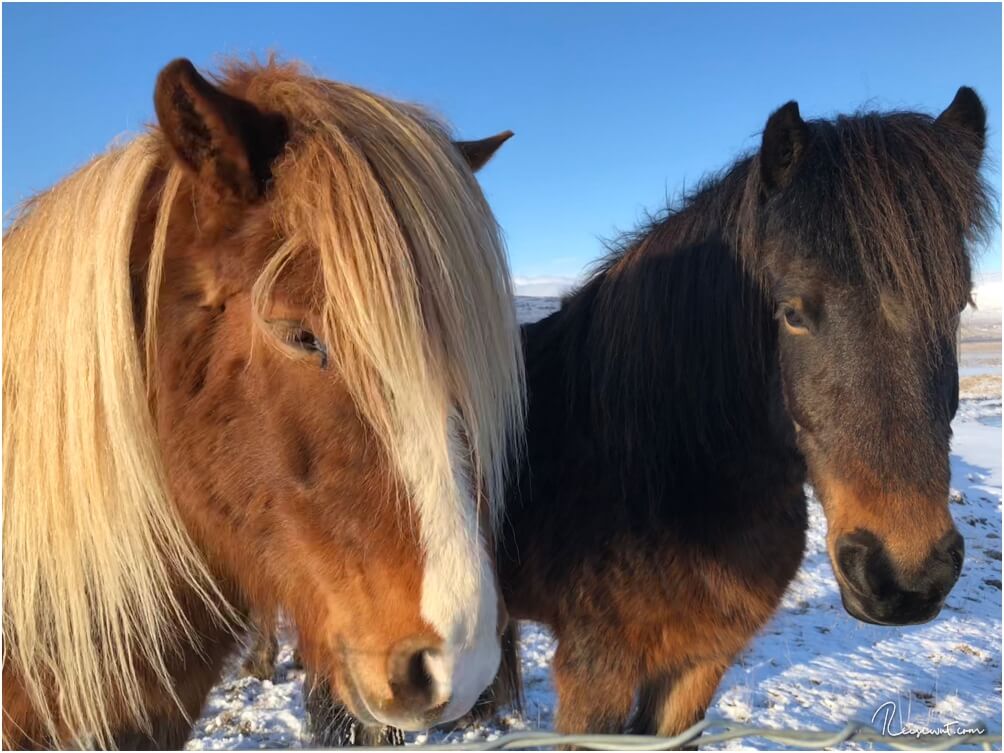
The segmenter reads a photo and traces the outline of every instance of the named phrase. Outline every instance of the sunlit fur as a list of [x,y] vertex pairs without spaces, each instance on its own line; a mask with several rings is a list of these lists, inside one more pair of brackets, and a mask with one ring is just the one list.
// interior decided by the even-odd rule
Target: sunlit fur
[[[156,130],[102,156],[27,205],[4,238],[3,307],[4,343],[4,665],[15,670],[53,739],[68,745],[67,729],[107,745],[112,737],[105,702],[117,695],[140,725],[144,718],[135,666],[141,659],[168,684],[161,657],[166,643],[183,635],[187,627],[169,585],[179,581],[218,605],[211,582],[167,496],[135,325],[128,266],[141,193],[165,168],[163,138]],[[325,290],[324,338],[348,388],[390,457],[414,500],[428,567],[480,560],[482,541],[461,523],[477,518],[452,471],[448,416],[462,416],[478,500],[491,506],[486,519],[498,522],[509,452],[523,428],[523,374],[507,267],[497,227],[475,181],[438,121],[423,112],[350,86],[308,78],[293,66],[232,66],[222,78],[244,83],[249,97],[298,124],[274,169],[274,223],[281,242],[254,289],[261,331],[271,339],[264,312],[279,271],[297,253],[316,253]],[[152,343],[171,204],[179,183],[176,167],[167,177],[149,261],[145,322]],[[435,596],[449,608],[463,611],[478,594],[480,571],[450,573],[450,591]]]

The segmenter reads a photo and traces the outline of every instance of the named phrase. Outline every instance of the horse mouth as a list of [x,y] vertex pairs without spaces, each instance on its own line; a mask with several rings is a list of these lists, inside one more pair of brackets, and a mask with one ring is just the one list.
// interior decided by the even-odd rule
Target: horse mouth
[[837,575],[837,581],[844,610],[852,617],[866,624],[889,627],[916,625],[929,622],[940,614],[944,600],[930,600],[917,593],[905,592],[887,601],[876,602],[860,593],[850,584]]
[[369,726],[388,726],[411,732],[418,732],[427,730],[439,723],[448,705],[448,701],[420,713],[401,713],[394,710],[379,711],[374,708],[360,689],[351,669],[348,665],[344,674],[344,683],[333,682],[331,687],[342,687],[343,702],[351,713],[363,724]]

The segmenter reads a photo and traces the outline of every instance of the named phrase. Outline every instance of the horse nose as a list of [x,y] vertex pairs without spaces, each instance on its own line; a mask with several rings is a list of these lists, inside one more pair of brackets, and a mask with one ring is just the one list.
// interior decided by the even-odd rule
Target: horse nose
[[964,540],[956,529],[947,534],[938,544],[935,551],[937,559],[941,566],[949,569],[949,576],[953,586],[961,574],[965,551]]
[[443,671],[441,654],[439,643],[422,640],[407,639],[397,644],[390,652],[388,662],[388,678],[395,706],[399,713],[433,715],[429,713],[444,705],[450,698],[450,674]]
[[866,622],[891,625],[900,625],[926,622],[938,614],[946,597],[960,576],[964,554],[964,544],[960,534],[953,528],[942,537],[928,554],[922,566],[912,572],[902,572],[890,556],[882,541],[871,532],[860,530],[841,536],[836,545],[835,568],[838,572],[844,606],[851,615]]

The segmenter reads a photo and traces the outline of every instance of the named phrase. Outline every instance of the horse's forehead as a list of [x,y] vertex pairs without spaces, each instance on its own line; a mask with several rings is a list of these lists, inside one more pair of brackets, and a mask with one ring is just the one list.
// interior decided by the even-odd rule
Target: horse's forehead
[[[200,222],[202,234],[184,254],[189,257],[190,267],[204,271],[229,288],[250,290],[259,279],[262,273],[287,240],[275,224],[272,206],[267,202],[262,205],[245,209],[239,213],[223,208],[215,215],[212,210],[204,212]],[[293,254],[283,266],[274,286],[274,294],[289,301],[308,302],[315,296],[320,276],[320,261],[316,250],[304,246]],[[206,231],[206,216],[223,228],[219,232]]]
[[[302,304],[314,303],[320,289],[322,290],[320,260],[317,251],[308,247],[300,250],[285,264],[273,290],[273,297],[293,303]],[[266,255],[262,261],[251,269],[252,275],[257,275],[267,262],[270,256]]]
[[814,253],[814,249],[795,240],[775,245],[773,259],[767,272],[774,293],[780,297],[798,295],[821,295],[829,288],[834,286],[835,276],[821,257]]

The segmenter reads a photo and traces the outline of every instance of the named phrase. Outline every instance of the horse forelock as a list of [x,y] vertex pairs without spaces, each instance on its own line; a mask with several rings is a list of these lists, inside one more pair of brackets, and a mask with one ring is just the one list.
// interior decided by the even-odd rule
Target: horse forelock
[[[356,403],[377,432],[407,483],[431,497],[457,496],[449,457],[448,418],[457,412],[470,442],[475,475],[498,522],[510,450],[522,434],[523,398],[522,362],[505,252],[497,224],[476,182],[451,144],[445,127],[425,112],[348,85],[308,78],[289,68],[270,64],[259,69],[231,68],[223,82],[233,79],[257,105],[283,113],[292,122],[292,142],[274,169],[274,218],[285,243],[260,281],[255,298],[263,305],[284,260],[309,251],[319,260],[326,341]],[[421,452],[411,452],[416,435],[426,445]],[[437,492],[428,487],[434,477]]]
[[[752,251],[760,256],[759,267],[769,262],[771,250],[756,246],[772,231],[787,232],[795,247],[791,252],[808,254],[809,261],[831,280],[856,286],[876,302],[890,295],[911,311],[929,333],[940,336],[950,329],[969,295],[971,284],[971,259],[984,245],[993,220],[992,191],[980,173],[981,149],[975,135],[939,127],[931,117],[919,113],[895,112],[891,113],[862,113],[833,120],[809,121],[810,139],[802,171],[793,183],[789,194],[776,202],[771,226],[746,229]],[[750,189],[758,183],[758,164],[752,165]]]

